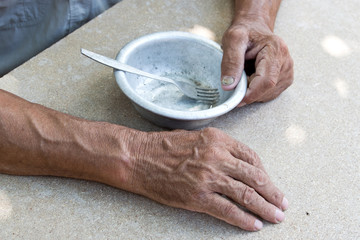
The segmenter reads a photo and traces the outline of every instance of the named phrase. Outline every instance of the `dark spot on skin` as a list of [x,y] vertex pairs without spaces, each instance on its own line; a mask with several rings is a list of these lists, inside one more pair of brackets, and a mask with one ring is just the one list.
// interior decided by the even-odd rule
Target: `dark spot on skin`
[[309,216],[311,214],[308,212],[306,212],[306,215]]

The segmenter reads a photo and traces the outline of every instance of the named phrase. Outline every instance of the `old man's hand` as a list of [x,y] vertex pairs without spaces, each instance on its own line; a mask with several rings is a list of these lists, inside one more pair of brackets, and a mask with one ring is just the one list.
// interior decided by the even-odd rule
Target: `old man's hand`
[[249,75],[248,79],[249,83],[246,95],[239,106],[256,102],[265,102],[273,99],[280,95],[283,91],[291,85],[293,81],[293,61],[290,55],[287,47],[284,41],[279,37],[275,35],[267,25],[259,21],[249,20],[245,18],[238,22],[233,23],[224,34],[222,44],[224,53],[221,67],[222,73],[222,89],[229,90],[235,88],[239,81],[243,70]]
[[[283,210],[287,208],[288,203],[282,192],[271,182],[256,153],[246,146],[230,137],[218,129],[209,128],[199,131],[180,131],[145,133],[137,134],[136,140],[139,144],[133,157],[137,160],[130,177],[129,175],[130,190],[166,205],[205,213],[249,231],[261,230],[262,222],[256,215],[272,223],[280,223],[284,218]],[[252,213],[242,210],[238,204]]]

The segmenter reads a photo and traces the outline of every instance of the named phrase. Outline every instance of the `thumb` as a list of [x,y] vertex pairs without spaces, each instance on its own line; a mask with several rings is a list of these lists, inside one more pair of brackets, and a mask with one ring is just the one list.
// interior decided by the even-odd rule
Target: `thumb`
[[245,54],[247,48],[247,44],[240,40],[233,40],[229,43],[223,45],[223,56],[221,66],[221,83],[223,90],[231,90],[235,88],[239,82],[244,68]]

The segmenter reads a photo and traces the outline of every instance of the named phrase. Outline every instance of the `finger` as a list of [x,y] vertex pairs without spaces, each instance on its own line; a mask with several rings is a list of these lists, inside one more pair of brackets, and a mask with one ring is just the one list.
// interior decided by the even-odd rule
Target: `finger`
[[241,205],[242,206],[264,219],[270,222],[275,223],[279,223],[283,221],[285,217],[284,213],[278,208],[272,204],[267,201],[255,191],[255,189],[248,186],[243,183],[227,177],[229,179],[221,182],[228,184],[223,185],[219,182],[218,189],[214,190],[225,195]]
[[267,92],[272,90],[277,84],[279,80],[280,71],[282,66],[281,61],[279,57],[275,57],[276,55],[270,47],[265,47],[257,54],[255,65],[256,71],[249,79],[250,84],[245,96],[242,102],[249,104],[258,101],[262,101],[262,96],[266,94]]
[[286,210],[288,206],[288,203],[284,195],[271,181],[258,155],[246,145],[241,143],[230,137],[229,138],[226,147],[230,155],[223,157],[228,161],[222,161],[222,170],[226,173],[231,177],[240,181],[255,189],[257,191],[269,202],[273,204],[282,210]]
[[239,161],[238,168],[240,167],[242,169],[234,169],[234,178],[239,180],[249,186],[255,189],[262,196],[269,202],[282,209],[283,208],[282,203],[283,203],[284,195],[273,183],[270,178],[265,172],[258,168],[243,161]]
[[204,212],[214,217],[222,220],[230,224],[241,228],[248,231],[256,231],[260,230],[263,226],[262,222],[252,215],[242,210],[229,200],[222,197],[216,193],[212,193],[214,194],[209,195],[209,203],[203,211]]
[[266,171],[259,157],[256,152],[251,149],[246,145],[242,143],[235,140],[231,142],[232,143],[227,145],[227,149],[230,153],[231,155],[237,159],[239,159],[259,168],[265,172],[266,174]]
[[277,97],[284,91],[293,83],[294,77],[293,65],[293,61],[290,55],[288,55],[285,62],[282,66],[281,71],[278,82],[276,86],[272,91],[268,91],[264,96],[263,94],[261,101],[265,102],[268,101],[275,99]]
[[266,172],[261,169],[243,161],[237,159],[237,163],[230,165],[226,165],[227,169],[223,169],[229,174],[229,176],[239,181],[256,190],[265,200],[279,208],[283,210],[286,210],[288,206],[288,203],[284,195],[272,182]]
[[224,35],[223,42],[223,56],[221,66],[221,82],[223,90],[230,90],[234,89],[240,80],[244,67],[244,61],[245,53],[247,49],[247,44],[248,40],[247,36],[243,34],[239,34],[238,32],[234,31],[229,31]]

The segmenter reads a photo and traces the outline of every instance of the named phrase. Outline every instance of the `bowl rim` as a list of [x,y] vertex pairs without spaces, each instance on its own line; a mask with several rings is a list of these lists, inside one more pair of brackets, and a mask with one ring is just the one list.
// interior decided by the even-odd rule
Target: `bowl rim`
[[[187,111],[175,110],[159,106],[142,98],[135,92],[126,79],[126,76],[124,72],[120,70],[114,70],[114,74],[118,85],[125,95],[132,101],[138,105],[156,114],[169,118],[180,120],[199,120],[218,117],[234,109],[241,101],[245,95],[247,87],[247,77],[244,71],[243,72],[241,78],[237,87],[233,90],[233,94],[223,103],[212,108],[196,111]],[[213,48],[222,53],[222,50],[219,44],[209,39],[189,32],[173,31],[168,31],[164,32],[158,32],[145,35],[131,41],[122,48],[118,53],[115,59],[125,64],[132,51],[141,45],[150,41],[158,40],[173,39],[173,38],[180,39],[180,38],[187,39],[196,40],[200,43]]]

